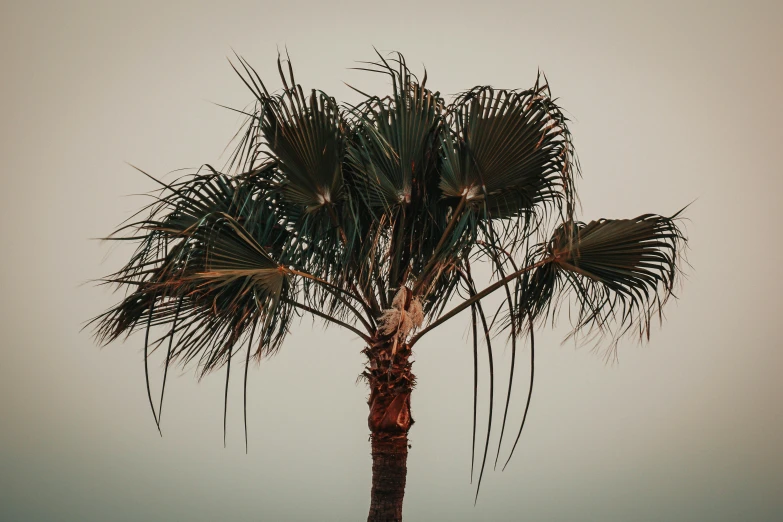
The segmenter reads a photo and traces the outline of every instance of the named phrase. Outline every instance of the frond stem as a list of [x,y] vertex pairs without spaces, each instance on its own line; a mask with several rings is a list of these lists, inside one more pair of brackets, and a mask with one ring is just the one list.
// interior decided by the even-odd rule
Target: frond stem
[[354,333],[363,339],[368,344],[372,342],[372,339],[353,326],[308,306],[290,299],[282,298],[282,301],[302,310],[309,312],[328,321],[343,327]]
[[463,210],[467,201],[467,196],[463,196],[460,200],[457,206],[453,212],[451,218],[438,243],[434,250],[431,258],[421,273],[421,277],[413,289],[413,294],[417,296],[421,289],[429,279],[429,273],[436,263],[441,250],[448,237],[454,229]]
[[497,290],[521,275],[527,272],[545,265],[555,260],[555,257],[548,257],[538,262],[521,269],[513,273],[494,283],[470,298],[464,301],[448,312],[430,324],[411,339],[409,346],[411,347],[425,334],[450,319],[476,302]]

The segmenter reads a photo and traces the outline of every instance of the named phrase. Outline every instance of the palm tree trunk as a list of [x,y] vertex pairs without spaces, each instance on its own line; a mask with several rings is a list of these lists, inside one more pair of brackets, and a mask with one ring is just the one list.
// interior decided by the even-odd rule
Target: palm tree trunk
[[407,344],[396,342],[392,339],[386,338],[374,343],[363,351],[369,359],[364,375],[370,386],[370,396],[368,403],[370,410],[368,422],[371,433],[373,472],[370,509],[367,522],[398,522],[402,520],[402,506],[407,472],[408,432],[413,422],[410,411],[410,397],[414,382],[414,377],[411,371],[410,348]]
[[402,507],[407,470],[406,463],[408,450],[407,443],[407,434],[389,437],[382,434],[372,434],[372,460],[373,458],[371,501],[368,522],[398,522],[402,520]]

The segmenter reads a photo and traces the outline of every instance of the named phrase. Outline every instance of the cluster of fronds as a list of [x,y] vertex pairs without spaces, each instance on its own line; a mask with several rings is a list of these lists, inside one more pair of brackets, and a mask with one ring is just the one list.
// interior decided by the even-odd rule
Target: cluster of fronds
[[[246,342],[245,358],[273,353],[280,347],[295,315],[309,313],[346,328],[368,342],[390,323],[396,295],[403,291],[416,301],[417,318],[403,330],[410,347],[425,333],[465,309],[471,308],[476,363],[480,336],[485,337],[490,365],[490,404],[494,387],[491,340],[492,326],[511,335],[512,361],[501,440],[511,395],[517,338],[533,332],[535,320],[553,316],[561,301],[575,295],[575,331],[604,332],[613,324],[617,335],[633,330],[648,336],[651,318],[670,295],[678,273],[677,262],[684,238],[673,218],[645,215],[629,220],[599,220],[586,224],[576,221],[574,179],[577,168],[568,122],[541,75],[529,90],[508,90],[482,86],[465,91],[449,103],[410,72],[401,54],[387,60],[379,54],[379,61],[365,64],[361,69],[389,75],[393,93],[383,97],[365,94],[364,102],[350,107],[317,90],[306,93],[296,82],[290,64],[277,60],[284,88],[271,94],[256,72],[239,57],[237,71],[256,99],[225,174],[207,166],[197,174],[164,185],[145,217],[120,229],[112,238],[137,240],[140,246],[125,267],[106,280],[130,289],[124,300],[95,320],[98,338],[106,343],[140,328],[147,331],[146,351],[167,345],[166,363],[197,361],[202,374],[228,364]],[[471,262],[490,262],[496,281],[481,290],[471,274]],[[502,308],[488,318],[481,299],[500,288],[506,293]],[[161,337],[149,339],[154,326],[166,326]],[[485,461],[493,417],[491,408],[484,457]]]

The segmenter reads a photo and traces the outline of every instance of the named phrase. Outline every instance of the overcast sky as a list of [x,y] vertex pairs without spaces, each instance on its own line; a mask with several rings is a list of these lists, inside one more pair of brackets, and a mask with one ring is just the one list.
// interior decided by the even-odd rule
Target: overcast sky
[[[356,61],[374,59],[373,48],[403,51],[415,72],[427,66],[429,87],[449,96],[480,83],[509,88],[529,88],[541,68],[569,117],[584,176],[578,183],[582,219],[630,217],[649,212],[669,215],[695,200],[687,212],[690,243],[688,277],[649,343],[622,342],[613,366],[587,349],[560,343],[569,330],[567,318],[537,334],[537,383],[525,433],[506,472],[488,472],[476,507],[470,482],[472,359],[464,315],[416,345],[414,416],[404,512],[407,521],[659,521],[770,521],[783,519],[783,428],[780,336],[783,245],[777,236],[782,184],[780,154],[783,132],[781,3],[657,2],[258,2],[228,2],[3,2],[0,12],[1,287],[0,404],[0,520],[61,521],[341,521],[365,519],[369,501],[371,464],[366,419],[366,388],[355,380],[363,365],[360,340],[306,319],[296,326],[280,354],[250,372],[249,455],[243,450],[241,379],[232,380],[227,449],[222,442],[223,374],[196,381],[192,369],[175,373],[168,384],[160,438],[146,400],[141,335],[99,350],[81,326],[121,297],[87,282],[120,267],[129,251],[97,241],[147,201],[137,195],[155,187],[124,162],[171,180],[175,169],[225,163],[223,150],[242,121],[215,103],[243,108],[252,98],[226,62],[233,49],[245,56],[275,89],[277,48],[287,46],[302,86],[322,89],[342,100],[357,99],[343,82],[384,95],[389,87],[382,79],[349,69]],[[525,398],[521,384],[511,405],[515,432]],[[510,352],[497,347],[503,380]],[[528,371],[526,347],[518,372],[523,383]],[[156,362],[151,372],[157,391],[163,370]]]

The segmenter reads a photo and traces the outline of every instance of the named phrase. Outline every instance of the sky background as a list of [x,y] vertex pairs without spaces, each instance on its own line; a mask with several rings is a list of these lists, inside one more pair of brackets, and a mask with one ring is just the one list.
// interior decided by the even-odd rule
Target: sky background
[[[154,424],[145,392],[141,335],[99,350],[81,326],[121,297],[87,282],[119,268],[129,251],[97,241],[147,201],[135,195],[156,187],[124,162],[170,180],[172,170],[226,162],[224,149],[242,121],[214,103],[243,108],[252,98],[225,60],[235,48],[277,89],[276,48],[288,47],[300,84],[321,89],[343,101],[357,100],[343,81],[383,95],[389,87],[384,80],[348,68],[374,57],[373,48],[403,51],[415,72],[427,64],[428,84],[448,97],[478,83],[517,89],[532,86],[539,68],[547,74],[553,93],[568,113],[584,176],[578,183],[582,219],[630,217],[649,212],[670,215],[695,200],[686,212],[690,243],[688,277],[649,343],[622,342],[617,364],[562,340],[569,330],[567,318],[537,334],[537,382],[525,432],[506,472],[487,472],[476,507],[470,482],[472,359],[464,314],[416,345],[414,415],[404,511],[406,521],[659,521],[770,521],[783,519],[783,422],[780,335],[783,243],[775,237],[783,185],[779,152],[783,136],[781,2],[617,2],[233,2],[3,2],[0,6],[1,293],[0,340],[0,521],[342,521],[366,518],[371,478],[365,386],[355,381],[363,366],[359,339],[306,319],[296,326],[280,354],[250,372],[249,455],[244,453],[241,379],[232,379],[227,449],[222,442],[223,373],[197,381],[191,369],[170,375],[160,438]],[[520,384],[512,404],[512,434],[521,415],[525,385]],[[504,377],[511,351],[496,348]],[[525,352],[517,372],[524,384],[528,370]],[[156,391],[163,371],[156,363],[151,369]]]

